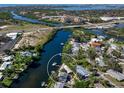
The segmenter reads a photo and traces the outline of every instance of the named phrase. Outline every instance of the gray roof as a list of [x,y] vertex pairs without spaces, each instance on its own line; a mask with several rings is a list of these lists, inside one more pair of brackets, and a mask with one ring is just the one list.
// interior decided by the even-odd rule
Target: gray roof
[[77,65],[76,68],[76,72],[81,75],[84,76],[89,76],[89,72],[81,66],[79,65]]
[[56,82],[55,86],[53,87],[56,88],[63,88],[65,84],[65,83],[60,82]]
[[114,78],[120,81],[123,80],[124,80],[124,74],[121,73],[113,70],[111,69],[107,71],[108,74]]

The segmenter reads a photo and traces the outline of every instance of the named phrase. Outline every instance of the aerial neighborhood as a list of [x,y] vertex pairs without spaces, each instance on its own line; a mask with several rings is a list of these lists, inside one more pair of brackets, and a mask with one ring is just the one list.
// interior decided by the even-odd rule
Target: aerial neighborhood
[[[11,7],[0,7],[0,69],[0,87],[8,88],[23,87],[29,88],[30,87],[34,87],[61,88],[124,88],[124,16],[124,11],[119,9],[105,10],[68,10],[69,5],[66,11],[65,6],[43,6],[38,5],[34,6],[31,6],[17,6],[17,8]],[[8,11],[1,11],[6,10]]]

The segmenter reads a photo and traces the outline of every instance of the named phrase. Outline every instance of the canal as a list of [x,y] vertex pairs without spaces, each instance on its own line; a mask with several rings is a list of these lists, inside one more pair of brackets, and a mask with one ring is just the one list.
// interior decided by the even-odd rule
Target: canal
[[[41,59],[38,63],[38,66],[34,67],[32,67],[32,66],[27,69],[27,70],[23,72],[21,76],[20,76],[18,80],[14,81],[11,87],[20,88],[40,88],[41,86],[41,84],[44,80],[44,82],[48,80],[49,76],[48,78],[47,69],[47,64],[51,57],[58,53],[61,53],[62,51],[63,45],[62,47],[61,43],[65,43],[68,39],[71,34],[71,32],[69,31],[63,30],[59,30],[61,31],[58,31],[53,39],[45,45],[43,49],[44,51],[45,52],[41,52]],[[61,62],[61,57],[56,57],[58,58],[55,58],[53,62],[57,62],[59,65]],[[52,64],[50,64],[49,68],[53,68],[52,67]],[[51,70],[53,69],[49,69]]]

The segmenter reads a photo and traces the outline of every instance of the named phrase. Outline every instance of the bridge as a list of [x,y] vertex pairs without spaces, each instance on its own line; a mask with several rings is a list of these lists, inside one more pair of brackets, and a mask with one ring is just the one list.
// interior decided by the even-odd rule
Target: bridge
[[[114,21],[107,22],[101,23],[95,23],[95,24],[87,22],[86,24],[78,25],[72,25],[66,26],[54,27],[50,27],[44,28],[36,29],[36,31],[42,31],[54,29],[58,29],[71,28],[82,27],[86,29],[106,29],[114,27],[116,24],[117,23],[124,23],[124,20],[116,20]],[[14,31],[15,30],[12,31],[11,32],[29,32],[31,31],[24,31],[20,30],[16,31],[18,30]],[[6,33],[10,33],[10,32],[10,31],[5,31],[7,32],[0,32],[0,34]]]

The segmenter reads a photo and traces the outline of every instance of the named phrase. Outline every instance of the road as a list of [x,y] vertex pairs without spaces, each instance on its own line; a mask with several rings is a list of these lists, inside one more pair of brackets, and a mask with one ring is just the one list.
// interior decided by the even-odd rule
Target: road
[[[58,29],[71,28],[82,27],[88,29],[93,29],[98,28],[105,29],[110,28],[115,26],[115,23],[124,23],[124,20],[115,20],[117,21],[106,22],[102,23],[98,23],[92,24],[94,23],[88,23],[87,21],[87,24],[77,25],[63,26],[57,27],[53,27],[43,28],[37,29],[34,31],[43,31],[53,29]],[[14,30],[10,32],[29,32],[31,31],[27,31],[23,30],[25,31],[20,30],[16,31],[18,30],[14,31]],[[0,32],[0,34],[8,33],[11,31],[5,31],[7,32],[3,31],[5,32]]]

